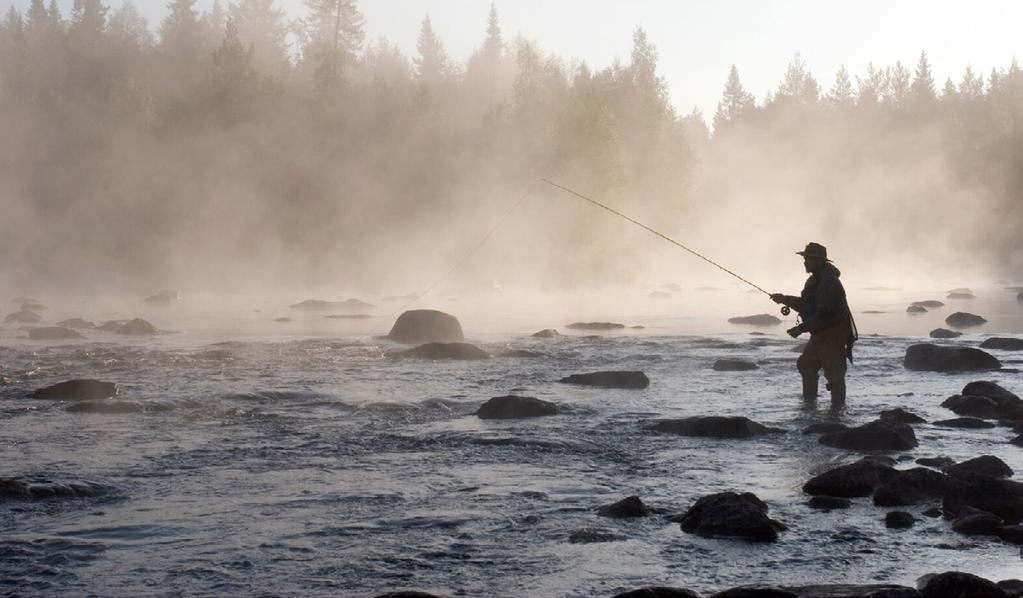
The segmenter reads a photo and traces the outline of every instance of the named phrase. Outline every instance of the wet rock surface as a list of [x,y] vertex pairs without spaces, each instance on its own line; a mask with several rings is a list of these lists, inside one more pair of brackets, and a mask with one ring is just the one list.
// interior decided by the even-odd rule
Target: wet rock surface
[[1013,470],[1001,459],[997,457],[989,455],[983,455],[948,467],[945,471],[950,475],[979,474],[997,478],[1008,478],[1014,475]]
[[631,496],[611,504],[602,506],[597,509],[597,515],[604,517],[617,518],[630,518],[647,517],[652,513],[651,509],[646,505],[642,501],[638,496]]
[[911,513],[903,511],[894,511],[886,514],[885,519],[885,524],[888,529],[907,529],[913,527],[915,520]]
[[913,413],[907,411],[901,408],[894,408],[894,409],[882,411],[879,415],[879,419],[895,423],[906,424],[913,424],[926,423],[925,419]]
[[942,307],[945,305],[943,302],[936,300],[924,300],[920,301],[915,301],[910,304],[916,306],[922,307],[928,309],[936,309]]
[[601,331],[620,330],[626,328],[625,324],[606,322],[576,322],[566,325],[566,328],[577,330]]
[[649,430],[686,436],[720,438],[751,438],[771,434],[784,432],[784,430],[765,426],[745,417],[737,416],[695,416],[686,418],[658,420],[647,426]]
[[476,415],[482,419],[505,419],[538,417],[557,414],[558,410],[556,403],[535,398],[512,395],[495,397],[488,400],[477,410]]
[[108,398],[116,395],[118,391],[116,384],[92,379],[73,379],[35,390],[31,395],[34,399],[72,401],[95,400]]
[[1019,338],[1005,337],[993,337],[985,340],[981,343],[980,347],[984,349],[988,349],[1010,351],[1023,351],[1023,339]]
[[443,343],[439,342],[430,342],[399,353],[399,356],[414,358],[434,360],[483,360],[491,358],[490,354],[480,348],[468,343],[454,342]]
[[968,573],[956,572],[948,572],[928,577],[918,587],[925,598],[951,598],[955,597],[970,598],[1006,598],[1005,592],[994,583],[990,581]]
[[947,476],[940,472],[920,467],[907,470],[896,470],[877,485],[873,493],[873,501],[875,505],[888,507],[913,505],[941,499],[948,483]]
[[847,498],[821,495],[811,497],[807,504],[810,508],[822,510],[847,509],[852,505],[851,500]]
[[607,388],[632,389],[646,389],[649,385],[651,380],[641,371],[601,371],[588,373],[570,375],[559,380],[562,383]]
[[895,470],[892,465],[875,459],[865,458],[854,463],[840,466],[827,471],[812,478],[802,487],[803,491],[808,494],[852,498],[872,495],[877,487],[883,482],[895,476]]
[[852,450],[871,451],[902,451],[915,448],[918,444],[912,428],[907,425],[880,419],[854,428],[825,434],[818,440],[823,444],[834,447]]
[[532,334],[531,336],[535,338],[552,338],[559,337],[562,335],[555,329],[543,329]]
[[702,497],[681,517],[680,524],[683,531],[706,537],[732,537],[754,542],[773,542],[777,540],[779,531],[783,531],[785,527],[767,516],[768,506],[752,493],[725,492]]
[[406,344],[459,342],[464,340],[464,335],[460,323],[454,316],[438,310],[422,309],[406,311],[398,317],[387,336],[391,340]]
[[991,355],[979,349],[967,347],[943,346],[931,344],[914,344],[907,349],[904,359],[904,367],[911,370],[926,371],[949,372],[978,371],[998,370],[1002,367],[998,359]]
[[945,322],[948,325],[954,328],[965,328],[981,326],[987,322],[987,320],[981,316],[965,312],[956,312],[946,317]]
[[945,339],[956,338],[962,336],[961,332],[951,330],[943,328],[939,328],[932,330],[929,334],[930,338]]
[[735,324],[758,326],[764,327],[777,325],[782,323],[782,320],[771,314],[756,314],[756,315],[732,317],[728,319],[728,323]]
[[720,359],[715,361],[712,367],[715,371],[731,372],[756,370],[760,367],[755,363],[743,360],[735,359]]
[[620,593],[614,595],[613,598],[700,598],[699,594],[689,590],[682,588],[663,586],[648,586]]

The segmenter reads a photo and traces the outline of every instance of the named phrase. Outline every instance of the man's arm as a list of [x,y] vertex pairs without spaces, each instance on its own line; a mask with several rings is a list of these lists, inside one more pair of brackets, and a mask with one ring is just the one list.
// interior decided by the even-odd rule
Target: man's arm
[[812,316],[806,319],[800,327],[802,331],[813,333],[823,330],[841,322],[847,316],[844,312],[844,289],[837,278],[825,277],[819,282],[816,294],[816,307]]
[[769,296],[775,302],[789,307],[800,313],[802,313],[803,302],[801,297],[786,295],[779,293],[776,293]]

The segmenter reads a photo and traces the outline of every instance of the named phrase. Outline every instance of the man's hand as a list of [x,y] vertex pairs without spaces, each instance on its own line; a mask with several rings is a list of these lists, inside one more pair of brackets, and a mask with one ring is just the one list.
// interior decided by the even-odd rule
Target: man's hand
[[798,338],[800,334],[804,332],[801,325],[790,328],[786,331],[790,336],[794,338]]
[[781,304],[785,302],[785,295],[779,293],[775,293],[770,295],[770,299],[776,303]]

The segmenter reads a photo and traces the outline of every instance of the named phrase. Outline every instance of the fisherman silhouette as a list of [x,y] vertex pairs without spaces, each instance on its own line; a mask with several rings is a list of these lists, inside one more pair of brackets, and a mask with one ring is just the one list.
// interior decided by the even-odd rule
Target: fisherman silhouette
[[803,399],[806,406],[815,406],[818,393],[819,372],[823,369],[831,395],[831,411],[837,414],[844,409],[846,402],[846,358],[852,363],[852,347],[858,337],[855,324],[848,305],[845,290],[839,279],[841,273],[828,258],[826,247],[811,241],[804,250],[796,253],[803,256],[806,272],[810,274],[799,297],[777,293],[770,295],[772,300],[795,310],[800,314],[802,323],[786,331],[795,339],[805,332],[810,332],[810,338],[797,362],[797,367],[801,375]]

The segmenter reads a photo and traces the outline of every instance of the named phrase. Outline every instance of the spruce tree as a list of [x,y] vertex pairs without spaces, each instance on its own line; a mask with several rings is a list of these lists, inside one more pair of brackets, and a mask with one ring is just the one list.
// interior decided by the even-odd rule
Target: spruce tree
[[322,89],[333,86],[356,61],[364,42],[363,18],[354,0],[305,0],[309,13],[303,22],[303,59],[310,68],[318,88]]
[[835,83],[827,95],[827,103],[835,107],[846,108],[852,106],[855,101],[855,96],[851,81],[847,69],[842,65],[836,73]]
[[254,99],[256,75],[252,65],[254,49],[245,47],[240,37],[238,29],[230,18],[225,27],[225,35],[220,45],[212,54],[210,71],[213,108],[224,124],[233,124],[247,118]]
[[926,52],[921,52],[911,87],[911,95],[914,101],[918,103],[925,103],[933,101],[936,97],[935,86],[929,63],[927,59]]
[[258,72],[275,78],[283,75],[288,65],[286,38],[288,32],[284,11],[274,6],[274,0],[239,0],[239,2],[230,6],[231,18],[236,28],[238,37],[243,46],[252,47],[252,67]]
[[962,80],[959,86],[959,95],[966,100],[973,100],[978,99],[984,95],[984,84],[983,77],[975,74],[971,66],[967,65]]
[[715,131],[720,131],[730,123],[740,118],[754,106],[754,98],[750,93],[746,92],[741,83],[737,67],[733,64],[730,69],[721,101],[719,103],[713,121]]
[[447,75],[449,71],[449,59],[441,41],[432,28],[429,16],[426,16],[422,22],[420,35],[417,43],[418,54],[415,63],[419,79],[424,86],[431,87],[441,82]]

